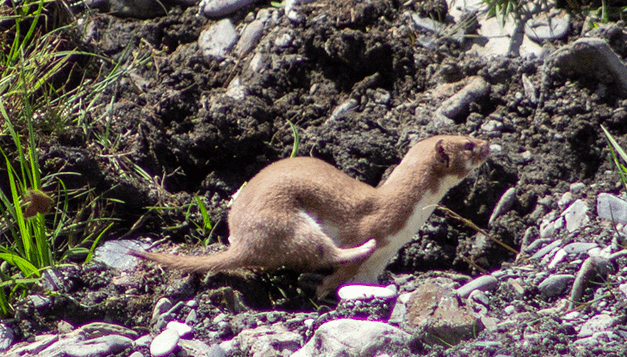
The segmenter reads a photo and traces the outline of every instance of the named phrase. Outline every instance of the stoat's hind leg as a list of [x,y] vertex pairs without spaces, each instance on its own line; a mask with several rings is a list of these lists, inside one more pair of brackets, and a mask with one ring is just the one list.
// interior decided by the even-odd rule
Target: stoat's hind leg
[[339,248],[335,247],[335,251],[333,252],[334,258],[333,264],[341,264],[349,262],[352,262],[364,259],[370,256],[374,251],[376,247],[376,243],[375,239],[371,239],[366,242],[360,246],[355,247],[351,248]]

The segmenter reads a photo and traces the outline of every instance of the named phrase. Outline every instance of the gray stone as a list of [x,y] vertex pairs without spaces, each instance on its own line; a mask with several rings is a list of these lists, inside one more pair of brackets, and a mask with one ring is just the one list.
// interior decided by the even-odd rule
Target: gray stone
[[512,187],[507,190],[504,193],[501,197],[494,210],[489,220],[489,226],[493,223],[495,219],[509,211],[513,204],[516,197],[516,192],[515,187]]
[[108,336],[97,337],[83,341],[79,341],[66,347],[65,350],[65,354],[70,357],[84,357],[103,356],[107,356],[119,353],[132,346],[133,342],[130,338],[124,336],[114,335],[106,335]]
[[540,12],[534,16],[531,20],[526,22],[525,27],[525,34],[531,39],[537,42],[551,41],[563,38],[567,35],[570,23],[570,15],[564,10],[551,9],[550,11],[546,11]]
[[538,287],[539,291],[546,297],[551,297],[556,296],[561,294],[565,291],[567,287],[570,287],[575,278],[575,276],[571,274],[556,274],[548,277],[541,282]]
[[370,356],[381,355],[380,351],[384,351],[387,347],[396,348],[404,346],[410,340],[411,335],[395,327],[381,322],[371,321],[363,321],[348,319],[339,319],[324,324],[317,329],[314,335],[307,344],[290,357],[305,357],[322,356],[329,357],[352,356]]
[[470,293],[475,290],[488,291],[494,290],[498,284],[498,280],[490,275],[484,275],[473,280],[467,283],[461,287],[456,290],[456,291],[459,296],[464,298],[469,296]]
[[562,244],[562,241],[563,240],[559,239],[542,248],[531,257],[531,259],[539,259],[554,249]]
[[617,223],[627,224],[627,202],[613,195],[606,193],[600,193],[597,198],[597,214],[600,218],[611,221]]
[[577,183],[572,183],[569,188],[570,190],[573,194],[577,194],[581,192],[585,187],[585,184],[579,182]]
[[600,314],[589,319],[582,325],[577,337],[584,337],[591,336],[595,333],[609,330],[613,327],[616,322],[615,318],[609,315],[605,314]]
[[302,336],[288,330],[281,323],[268,326],[261,326],[254,329],[243,330],[234,340],[239,345],[241,350],[248,356],[254,357],[273,356],[286,356],[299,349],[302,343]]
[[236,44],[238,37],[237,33],[233,25],[229,19],[225,19],[216,23],[201,33],[198,40],[199,46],[201,48],[203,55],[211,59],[223,60],[229,52],[232,47]]
[[452,120],[458,120],[468,114],[469,108],[471,103],[489,94],[491,90],[491,85],[481,77],[477,76],[473,76],[470,80],[462,89],[450,98],[444,101],[436,111],[435,115],[441,115]]
[[620,58],[611,48],[604,39],[596,38],[581,38],[571,44],[564,46],[552,53],[546,61],[545,66],[549,71],[556,70],[569,77],[578,78],[582,77],[589,78],[597,82],[616,85],[616,89],[623,97],[627,92],[627,68]]
[[455,291],[442,282],[443,279],[432,279],[423,283],[419,289],[413,292],[407,304],[407,311],[401,327],[405,330],[418,331],[425,334],[424,342],[428,344],[455,345],[466,339],[476,336],[484,327],[481,321],[468,306],[461,304],[459,297]]
[[239,56],[244,56],[248,54],[251,50],[255,48],[261,37],[263,33],[264,26],[262,20],[254,20],[245,27],[235,49],[235,54]]
[[14,333],[13,329],[6,324],[2,323],[0,323],[0,351],[4,351],[8,349],[12,344],[14,340]]
[[244,7],[259,0],[202,0],[200,3],[200,11],[209,17],[222,17],[230,14]]
[[158,317],[167,312],[172,307],[172,303],[168,298],[164,297],[161,297],[155,304],[153,309],[151,321],[156,321]]
[[150,244],[132,240],[118,240],[120,241],[111,240],[104,243],[96,248],[94,256],[94,260],[105,264],[110,267],[126,271],[134,269],[139,258],[129,255],[128,253],[130,249],[139,250],[145,250]]
[[589,250],[598,246],[597,243],[579,242],[575,242],[567,245],[563,248],[566,253],[571,254],[577,254],[586,252]]
[[588,210],[587,204],[582,200],[577,200],[564,211],[562,215],[566,221],[566,227],[569,232],[572,232],[578,229],[582,226],[589,222],[589,218],[587,214]]
[[573,202],[573,194],[570,192],[565,192],[562,196],[558,201],[557,203],[561,210],[562,209],[563,209],[569,205]]
[[223,350],[218,345],[210,346],[203,342],[198,340],[190,340],[180,339],[179,342],[179,346],[186,354],[186,356],[201,357],[224,357],[226,356]]

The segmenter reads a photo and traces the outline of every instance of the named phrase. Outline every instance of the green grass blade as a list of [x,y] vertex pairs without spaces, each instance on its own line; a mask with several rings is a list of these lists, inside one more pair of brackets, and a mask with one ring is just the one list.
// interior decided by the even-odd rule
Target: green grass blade
[[12,253],[8,252],[0,252],[0,258],[6,261],[10,264],[18,268],[26,277],[37,276],[41,276],[39,269],[32,264],[27,260],[21,257],[17,254]]

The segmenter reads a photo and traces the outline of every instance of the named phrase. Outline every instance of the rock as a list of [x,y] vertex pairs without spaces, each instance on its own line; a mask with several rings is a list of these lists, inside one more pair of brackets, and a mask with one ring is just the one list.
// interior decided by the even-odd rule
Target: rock
[[101,262],[112,268],[128,271],[134,269],[139,259],[139,258],[129,255],[128,252],[130,249],[143,250],[147,248],[149,244],[134,240],[110,240],[97,247],[95,251],[94,258],[95,261]]
[[597,82],[616,85],[616,89],[623,97],[627,92],[627,68],[620,58],[611,48],[604,39],[596,38],[581,38],[574,42],[560,48],[551,54],[545,63],[545,67],[549,70],[556,70],[567,76],[576,78],[581,77],[589,78]]
[[539,284],[538,288],[543,295],[547,297],[551,297],[556,296],[561,294],[565,291],[567,287],[570,287],[575,278],[575,276],[571,274],[556,274],[550,276],[545,279]]
[[416,331],[425,335],[424,341],[428,344],[436,344],[455,345],[465,339],[470,338],[483,329],[482,323],[468,307],[462,305],[456,292],[446,286],[438,279],[427,280],[418,290],[413,292],[407,303],[407,311],[401,327],[405,330]]
[[571,254],[577,254],[585,252],[593,248],[598,247],[597,243],[591,242],[592,243],[582,242],[575,242],[567,245],[563,248],[566,253]]
[[547,267],[549,270],[553,269],[560,263],[561,263],[568,254],[564,249],[560,248],[555,254],[552,260]]
[[468,115],[468,111],[471,103],[489,94],[491,89],[491,85],[481,77],[477,76],[473,76],[469,81],[462,89],[450,98],[444,101],[436,111],[435,116],[443,116],[447,118],[458,122]]
[[545,41],[551,41],[563,38],[568,34],[568,30],[570,26],[570,15],[564,10],[551,9],[550,11],[543,11],[538,13],[530,20],[525,23],[525,34],[531,39],[537,42],[541,43]]
[[166,329],[171,329],[175,330],[180,337],[184,337],[189,334],[192,330],[192,327],[187,325],[186,324],[175,321],[171,321],[167,324]]
[[384,356],[380,353],[388,350],[393,351],[406,345],[410,339],[411,335],[395,327],[381,322],[371,321],[363,321],[348,319],[339,319],[324,324],[319,327],[308,343],[290,357],[305,357],[322,356],[329,357],[352,356]]
[[7,350],[13,343],[14,339],[14,333],[13,329],[6,324],[2,323],[0,323],[0,352]]
[[614,326],[616,319],[609,315],[605,314],[601,314],[591,318],[584,323],[581,328],[577,336],[580,337],[585,337],[590,336],[597,332],[606,331],[610,330]]
[[577,200],[562,213],[562,215],[566,221],[566,227],[569,232],[572,232],[578,229],[582,226],[589,222],[589,218],[587,214],[588,210],[587,204],[582,200]]
[[539,259],[541,258],[555,248],[561,245],[563,240],[559,239],[542,248],[531,257],[532,261],[534,259]]
[[151,321],[156,321],[158,317],[170,310],[172,306],[172,302],[167,298],[163,297],[158,300],[153,309]]
[[286,356],[299,349],[302,343],[302,336],[288,330],[281,323],[268,326],[262,326],[252,329],[244,330],[234,339],[236,344],[240,346],[241,351],[252,357],[275,356]]
[[597,214],[600,218],[617,223],[627,224],[627,201],[622,200],[615,196],[607,193],[600,193],[597,198]]
[[155,337],[152,342],[150,346],[150,350],[151,356],[156,357],[166,356],[170,354],[177,347],[180,337],[177,331],[173,329],[166,329]]
[[570,190],[573,194],[577,194],[581,192],[585,187],[585,184],[579,182],[577,183],[572,183],[569,188]]
[[351,98],[338,106],[334,109],[330,117],[327,121],[327,123],[331,123],[335,121],[341,116],[345,113],[357,107],[358,103],[356,99]]
[[[107,335],[71,344],[64,349],[65,354],[70,357],[82,357],[105,356],[117,354],[132,346],[133,342],[130,338],[124,336],[114,335]],[[42,351],[42,356],[45,355]]]
[[561,210],[562,209],[563,209],[569,205],[573,202],[573,195],[571,192],[567,192],[562,195],[562,196],[558,201],[557,203]]
[[244,7],[259,0],[202,0],[199,5],[200,9],[200,12],[204,13],[208,17],[222,17],[230,14]]
[[186,353],[186,356],[201,357],[226,357],[226,355],[222,349],[218,345],[210,346],[203,342],[198,340],[189,340],[181,339],[178,344],[181,349]]
[[156,0],[108,0],[108,11],[120,17],[131,17],[143,19],[151,18],[164,15],[167,13],[166,9],[160,1]]
[[504,214],[510,209],[513,204],[516,197],[516,192],[515,187],[512,187],[505,191],[505,192],[501,197],[494,210],[489,220],[489,226],[493,223],[495,219]]
[[215,59],[219,61],[223,60],[229,52],[232,47],[236,44],[238,37],[237,33],[233,25],[229,19],[224,19],[214,24],[206,30],[202,31],[199,37],[198,42],[204,56],[210,59]]
[[386,299],[394,299],[397,295],[396,288],[392,285],[394,288],[366,285],[351,284],[343,286],[338,290],[338,296],[343,300],[355,300],[362,299],[360,300],[377,298]]
[[498,285],[498,280],[494,277],[490,275],[485,275],[472,280],[456,290],[456,291],[459,296],[464,298],[468,297],[471,292],[475,290],[486,291],[494,290]]
[[235,54],[241,57],[246,55],[256,46],[260,39],[263,33],[264,23],[260,20],[254,20],[245,27],[235,49]]

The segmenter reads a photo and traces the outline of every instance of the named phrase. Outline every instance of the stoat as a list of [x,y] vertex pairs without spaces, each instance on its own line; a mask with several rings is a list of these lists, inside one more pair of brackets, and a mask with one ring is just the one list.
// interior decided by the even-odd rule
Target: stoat
[[308,157],[299,157],[280,160],[263,169],[249,181],[236,198],[228,216],[230,247],[226,251],[206,256],[189,256],[133,251],[133,255],[154,261],[167,267],[187,271],[212,272],[259,267],[275,269],[283,266],[304,271],[312,271],[327,267],[336,267],[335,272],[324,279],[317,292],[319,297],[328,294],[345,281],[374,282],[400,248],[411,240],[434,210],[435,206],[451,187],[456,185],[474,169],[483,163],[489,154],[489,144],[483,140],[460,136],[436,136],[421,141],[412,147],[383,184],[376,188],[352,178],[324,161]]

